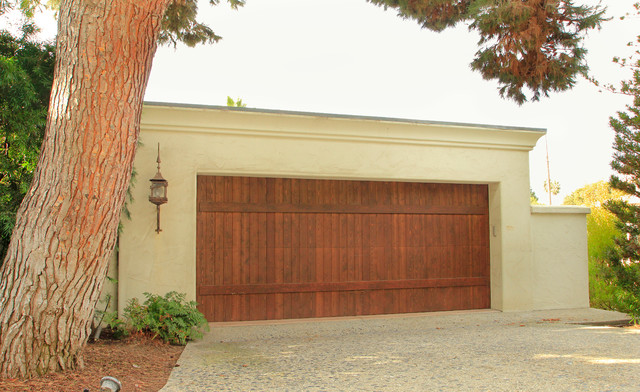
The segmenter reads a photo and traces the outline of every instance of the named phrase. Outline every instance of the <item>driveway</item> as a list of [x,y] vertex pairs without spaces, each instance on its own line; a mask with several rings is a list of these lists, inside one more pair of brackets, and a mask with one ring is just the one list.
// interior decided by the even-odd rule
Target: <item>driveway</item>
[[584,325],[589,323],[624,319],[624,314],[592,309],[506,313],[491,311],[452,312],[334,319],[314,319],[278,322],[224,323],[211,324],[211,330],[203,340],[188,344],[162,392],[187,391],[547,391],[640,391],[640,329]]

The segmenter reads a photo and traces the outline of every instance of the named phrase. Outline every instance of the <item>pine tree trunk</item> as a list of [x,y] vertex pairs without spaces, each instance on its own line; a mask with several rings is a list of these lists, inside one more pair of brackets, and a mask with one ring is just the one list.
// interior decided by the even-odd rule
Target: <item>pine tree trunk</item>
[[60,6],[56,72],[51,98],[47,128],[39,162],[32,185],[21,206],[9,249],[0,273],[0,377],[30,377],[48,372],[83,367],[82,350],[89,335],[92,316],[106,273],[109,257],[115,244],[120,213],[130,178],[137,139],[143,98],[156,46],[162,16],[170,0],[63,0]]

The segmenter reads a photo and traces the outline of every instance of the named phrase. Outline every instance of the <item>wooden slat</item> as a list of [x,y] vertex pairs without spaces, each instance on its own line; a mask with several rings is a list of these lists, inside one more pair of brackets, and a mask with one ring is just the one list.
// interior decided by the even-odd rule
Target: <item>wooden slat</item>
[[489,282],[488,278],[484,277],[474,277],[470,278],[417,279],[397,280],[356,281],[316,283],[296,283],[229,285],[221,286],[200,286],[198,290],[198,295],[226,295],[249,294],[292,293],[317,292],[330,292],[376,290],[409,289],[443,287],[487,286]]
[[198,212],[213,212],[268,213],[305,213],[352,214],[424,214],[447,215],[483,215],[488,213],[487,207],[477,206],[440,206],[400,205],[354,205],[322,204],[308,205],[300,204],[296,205],[284,203],[280,204],[257,204],[237,202],[219,202],[201,201],[198,205]]

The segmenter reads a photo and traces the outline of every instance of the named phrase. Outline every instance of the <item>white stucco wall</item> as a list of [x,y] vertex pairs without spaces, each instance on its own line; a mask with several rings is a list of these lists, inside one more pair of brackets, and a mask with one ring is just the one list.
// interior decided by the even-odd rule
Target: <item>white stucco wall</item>
[[587,207],[565,206],[558,207],[540,206],[532,206],[532,235],[534,274],[534,309],[541,309],[584,308],[589,306],[588,263],[586,216],[591,210]]
[[[141,145],[136,156],[137,184],[133,191],[132,221],[126,223],[120,242],[119,283],[120,308],[132,297],[140,297],[146,291],[162,294],[170,290],[185,291],[190,299],[195,298],[196,178],[198,174],[223,175],[473,183],[489,184],[490,204],[492,308],[503,310],[532,309],[536,306],[529,192],[528,154],[544,130],[409,121],[223,108],[187,107],[153,104],[144,107],[141,129]],[[168,203],[161,207],[162,233],[155,233],[155,206],[148,202],[148,179],[155,175],[157,142],[161,144],[162,174],[169,182]]]

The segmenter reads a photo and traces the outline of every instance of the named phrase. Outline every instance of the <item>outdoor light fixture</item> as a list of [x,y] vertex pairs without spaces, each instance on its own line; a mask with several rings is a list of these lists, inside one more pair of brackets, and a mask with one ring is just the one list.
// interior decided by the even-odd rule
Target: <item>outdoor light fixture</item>
[[157,169],[157,173],[151,180],[149,201],[156,205],[157,211],[157,227],[156,232],[158,233],[161,231],[160,226],[160,206],[168,201],[167,196],[168,181],[163,178],[160,172],[160,163],[161,161],[159,156],[160,146],[158,142]]

